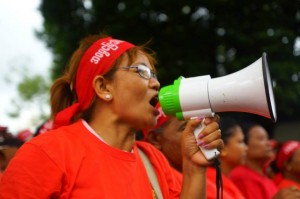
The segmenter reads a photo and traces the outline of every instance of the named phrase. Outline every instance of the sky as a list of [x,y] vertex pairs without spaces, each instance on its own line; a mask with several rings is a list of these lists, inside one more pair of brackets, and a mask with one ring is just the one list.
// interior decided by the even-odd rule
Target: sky
[[[13,99],[18,100],[19,96],[17,90],[17,85],[21,80],[22,74],[35,75],[42,75],[45,79],[49,79],[49,70],[51,65],[52,57],[51,52],[46,47],[45,43],[37,38],[34,31],[43,29],[42,28],[43,19],[38,9],[41,0],[20,1],[22,0],[0,0],[0,52],[1,56],[0,61],[0,126],[6,126],[11,133],[16,134],[20,131],[26,129],[35,130],[36,126],[33,121],[40,113],[39,108],[37,104],[27,105],[21,109],[20,117],[14,118],[8,116],[8,113],[13,112],[15,109],[12,103]],[[48,111],[49,107],[46,107],[46,111]]]

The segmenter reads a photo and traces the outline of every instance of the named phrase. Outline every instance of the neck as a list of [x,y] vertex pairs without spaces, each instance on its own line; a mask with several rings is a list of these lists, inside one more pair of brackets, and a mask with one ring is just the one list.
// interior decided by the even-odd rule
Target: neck
[[89,124],[94,131],[110,146],[121,150],[130,152],[132,150],[136,140],[135,139],[135,134],[136,130],[129,127],[128,125],[124,124],[120,124],[116,122],[112,121],[108,122],[104,122],[103,120],[93,120],[89,122]]
[[265,165],[266,161],[260,161],[249,159],[247,159],[245,165],[252,169],[258,173],[262,175],[264,175],[263,171],[264,163]]
[[234,167],[229,164],[226,162],[221,160],[222,164],[221,162],[221,168],[222,172],[225,176],[229,177],[230,172],[231,172]]

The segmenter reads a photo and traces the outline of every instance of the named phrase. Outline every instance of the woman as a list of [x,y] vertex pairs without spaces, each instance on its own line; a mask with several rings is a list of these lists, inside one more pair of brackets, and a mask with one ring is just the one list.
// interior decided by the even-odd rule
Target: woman
[[[166,116],[163,112],[158,102],[157,108],[160,112],[157,121],[157,125],[151,129],[145,130],[143,132],[146,141],[150,143],[163,153],[172,167],[173,173],[177,180],[178,184],[182,184],[182,167],[181,140],[182,134],[187,125],[187,121],[179,121],[173,116]],[[241,164],[245,158],[246,148],[243,138],[243,134],[238,124],[233,122],[230,120],[221,118],[220,122],[222,129],[222,138],[224,142],[224,148],[221,153],[221,167],[224,172],[222,176],[223,180],[223,199],[233,199],[237,198],[242,199],[244,198],[236,186],[228,178],[228,172],[230,172],[231,166]],[[216,173],[215,168],[209,167],[208,169],[206,183],[207,181],[207,199],[215,199],[217,194],[216,179]]]
[[219,125],[219,126],[222,131],[222,139],[224,142],[224,148],[221,153],[220,155],[221,163],[222,161],[221,167],[223,174],[228,177],[230,176],[230,173],[235,167],[245,163],[248,148],[246,144],[245,143],[243,131],[239,123],[232,118],[226,117],[225,117],[220,120]]
[[[197,145],[192,131],[201,123],[201,119],[190,120],[182,136],[183,176],[182,190],[179,194],[179,188],[175,186],[174,179],[167,161],[161,153],[149,144],[135,141],[135,131],[156,126],[156,117],[159,113],[155,106],[160,85],[157,79],[154,66],[155,61],[151,54],[143,47],[109,37],[90,36],[81,42],[79,49],[73,54],[66,72],[62,77],[55,81],[51,89],[51,106],[55,129],[39,136],[26,143],[20,150],[3,175],[0,187],[0,198],[126,198],[156,198],[158,191],[153,189],[148,178],[143,162],[138,151],[138,147],[146,155],[154,169],[158,180],[161,194],[163,198],[183,198],[205,198],[205,182],[206,168],[210,163],[204,158]],[[206,143],[207,148],[222,148],[223,143],[220,137],[220,131],[215,117],[206,121],[207,126],[203,131],[204,137],[198,140]]]
[[274,156],[274,152],[266,130],[263,126],[257,123],[249,123],[244,126],[243,131],[245,134],[245,141],[248,147],[247,155],[245,164],[237,167],[232,170],[230,176],[232,180],[237,186],[246,198],[251,199],[283,199],[292,199],[300,197],[300,191],[296,189],[292,188],[288,188],[278,191],[278,190],[275,184],[264,172],[264,168],[267,162]]
[[[221,168],[222,172],[223,188],[223,199],[233,199],[237,198],[241,199],[245,198],[234,183],[230,179],[230,172],[236,167],[244,163],[245,163],[246,157],[247,147],[244,141],[244,135],[241,127],[234,119],[227,117],[222,117],[219,122],[219,126],[222,131],[222,139],[224,142],[224,148],[220,154]],[[207,172],[207,176],[210,181],[213,181],[216,177],[216,171],[214,168],[210,167]],[[212,199],[214,197],[207,197]]]
[[300,190],[300,166],[299,168],[300,160],[300,142],[298,141],[294,141],[290,140],[285,142],[280,146],[276,156],[276,158],[274,162],[277,170],[277,174],[275,176],[275,184],[276,182],[278,188],[281,189],[292,186],[296,187]]

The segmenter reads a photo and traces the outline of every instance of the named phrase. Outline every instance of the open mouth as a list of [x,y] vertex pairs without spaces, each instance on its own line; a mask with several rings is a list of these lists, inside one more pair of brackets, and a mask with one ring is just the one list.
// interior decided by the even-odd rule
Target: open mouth
[[159,101],[158,96],[154,96],[156,97],[153,97],[150,101],[151,106],[156,107],[156,105],[158,102]]

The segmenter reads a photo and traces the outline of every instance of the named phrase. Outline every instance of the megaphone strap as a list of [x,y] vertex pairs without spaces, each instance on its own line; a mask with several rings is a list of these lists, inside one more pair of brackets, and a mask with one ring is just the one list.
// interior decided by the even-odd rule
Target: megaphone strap
[[214,157],[214,162],[213,164],[216,170],[216,199],[220,199],[220,195],[221,197],[221,199],[223,199],[223,189],[222,172],[220,166],[220,161],[218,157],[216,157],[215,159]]

